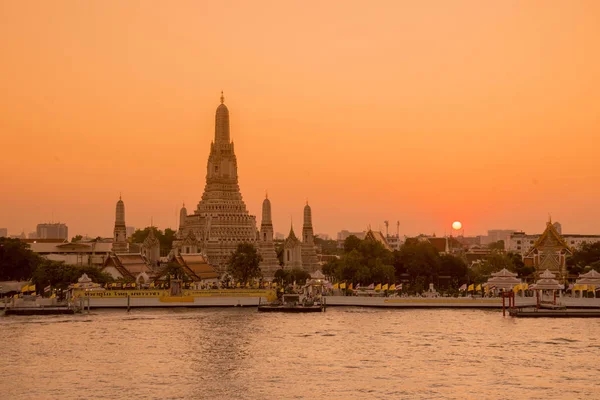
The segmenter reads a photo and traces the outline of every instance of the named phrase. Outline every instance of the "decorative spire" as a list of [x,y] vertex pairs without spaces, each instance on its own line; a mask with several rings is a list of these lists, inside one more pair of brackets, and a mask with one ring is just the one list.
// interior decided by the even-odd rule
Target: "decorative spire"
[[265,198],[268,199],[268,190],[265,190]]
[[223,91],[221,91],[221,95],[220,100],[221,104],[224,104],[224,95]]

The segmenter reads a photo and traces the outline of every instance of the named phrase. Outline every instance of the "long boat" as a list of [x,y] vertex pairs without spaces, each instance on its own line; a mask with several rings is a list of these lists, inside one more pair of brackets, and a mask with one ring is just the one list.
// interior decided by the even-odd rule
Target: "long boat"
[[297,294],[284,294],[281,301],[277,300],[266,304],[261,304],[257,307],[259,312],[272,312],[295,313],[305,313],[324,312],[326,308],[324,300],[309,301]]

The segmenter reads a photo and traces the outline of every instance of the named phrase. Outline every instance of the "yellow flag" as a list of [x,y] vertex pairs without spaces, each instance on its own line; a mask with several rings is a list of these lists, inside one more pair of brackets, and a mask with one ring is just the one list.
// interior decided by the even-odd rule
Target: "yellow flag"
[[396,290],[396,285],[394,284],[392,284],[389,288],[390,291]]
[[382,290],[388,290],[389,286],[387,283],[382,286]]
[[381,283],[380,285],[379,283],[375,288],[376,291],[380,291],[382,287]]
[[517,293],[518,292],[521,290],[521,286],[519,283],[517,286],[516,284],[513,288],[513,292]]
[[240,288],[240,283],[239,281],[236,285],[237,288]]
[[353,288],[353,283],[350,283],[350,286],[349,284],[348,289],[352,290]]
[[49,297],[52,298],[56,298],[56,294],[54,293]]
[[479,284],[478,286],[477,284],[476,291],[481,291],[481,284]]
[[340,284],[339,287],[341,289],[346,289],[346,283],[344,282]]
[[337,283],[336,282],[333,286],[333,289],[339,289],[339,286],[341,286]]
[[467,290],[470,291],[474,291],[474,284],[471,284],[469,285]]
[[22,293],[24,293],[28,291],[29,286],[27,285],[26,285],[22,287],[21,292]]
[[527,290],[529,287],[527,283],[525,283],[521,285],[523,289],[523,290]]
[[593,285],[588,285],[588,291],[593,291],[591,292],[595,291],[595,286]]

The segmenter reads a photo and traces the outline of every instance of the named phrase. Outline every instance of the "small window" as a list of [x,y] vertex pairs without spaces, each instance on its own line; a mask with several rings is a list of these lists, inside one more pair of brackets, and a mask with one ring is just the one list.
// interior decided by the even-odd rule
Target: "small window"
[[521,250],[521,246],[517,246],[517,250]]
[[521,241],[519,240],[518,239],[517,244],[521,244]]

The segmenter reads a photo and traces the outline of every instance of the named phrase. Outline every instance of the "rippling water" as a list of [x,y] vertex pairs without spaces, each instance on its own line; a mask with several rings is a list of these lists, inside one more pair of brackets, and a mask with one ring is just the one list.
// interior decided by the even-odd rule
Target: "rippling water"
[[352,308],[330,308],[326,313],[302,315],[259,313],[254,309],[193,309],[94,311],[90,315],[0,318],[0,399],[111,399],[128,397],[138,399],[317,399],[386,398],[509,399],[600,398],[600,356],[599,319],[504,319],[498,311],[462,310],[383,310]]

